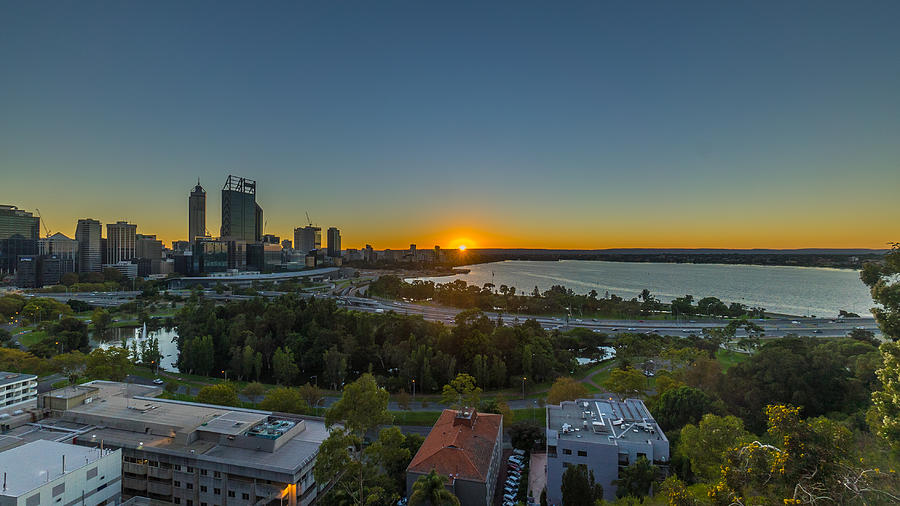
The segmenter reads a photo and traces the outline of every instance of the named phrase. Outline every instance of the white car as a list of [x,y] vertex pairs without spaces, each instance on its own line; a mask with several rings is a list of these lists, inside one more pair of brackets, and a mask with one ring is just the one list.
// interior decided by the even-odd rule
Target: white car
[[164,381],[161,379],[159,378],[157,378],[153,380],[153,384],[160,385],[164,384]]

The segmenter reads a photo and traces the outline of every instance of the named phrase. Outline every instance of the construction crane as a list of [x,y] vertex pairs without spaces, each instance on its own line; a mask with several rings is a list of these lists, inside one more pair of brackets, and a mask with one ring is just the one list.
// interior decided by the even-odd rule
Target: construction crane
[[49,238],[51,234],[49,229],[46,224],[45,220],[42,218],[40,210],[36,208],[37,209],[35,209],[38,215],[40,221],[44,229],[47,238]]
[[313,225],[309,216],[308,211],[305,212],[308,224],[308,226],[312,227]]

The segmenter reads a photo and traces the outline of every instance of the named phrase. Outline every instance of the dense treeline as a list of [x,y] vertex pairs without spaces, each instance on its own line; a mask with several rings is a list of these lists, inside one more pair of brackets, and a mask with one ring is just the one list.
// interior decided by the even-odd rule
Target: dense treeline
[[334,389],[366,372],[371,372],[390,390],[409,390],[414,379],[419,392],[437,392],[460,372],[470,373],[483,388],[500,388],[519,383],[523,376],[541,382],[572,371],[576,367],[574,357],[589,347],[595,352],[602,339],[592,334],[590,342],[547,332],[533,320],[512,326],[491,320],[477,310],[459,313],[454,327],[425,321],[420,317],[395,314],[374,314],[349,311],[326,299],[304,299],[291,294],[269,301],[259,299],[217,305],[211,301],[192,297],[174,318],[178,330],[179,368],[183,371],[218,376],[227,370],[229,378],[242,378],[290,385],[314,381]]
[[585,294],[577,294],[572,290],[557,284],[541,293],[537,286],[527,295],[513,286],[486,284],[480,287],[458,280],[442,284],[427,281],[415,280],[409,283],[396,276],[387,275],[380,277],[369,285],[369,294],[376,296],[417,301],[433,300],[439,303],[465,309],[498,310],[511,313],[540,314],[559,314],[564,313],[615,318],[634,318],[663,313],[670,313],[677,316],[705,315],[735,317],[763,317],[764,308],[749,308],[739,303],[727,304],[715,297],[705,297],[695,302],[693,295],[678,298],[669,303],[662,303],[646,289],[637,297],[627,300],[613,294],[608,293],[601,297],[595,289]]

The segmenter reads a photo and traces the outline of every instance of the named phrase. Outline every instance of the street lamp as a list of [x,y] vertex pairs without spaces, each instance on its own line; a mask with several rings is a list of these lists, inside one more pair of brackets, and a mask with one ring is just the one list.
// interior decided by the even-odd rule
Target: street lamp
[[313,375],[312,377],[311,375],[311,379],[314,379],[316,388],[317,388],[317,375]]
[[412,379],[412,390],[413,400],[415,400],[415,388],[416,380],[414,379]]
[[527,378],[523,376],[522,379],[522,398],[525,399],[525,382]]
[[314,405],[314,411],[317,417],[318,415],[318,405],[323,402],[325,401],[325,397],[323,397],[317,401],[316,402]]
[[227,382],[227,370],[222,370],[221,372],[223,373],[224,377],[224,381]]

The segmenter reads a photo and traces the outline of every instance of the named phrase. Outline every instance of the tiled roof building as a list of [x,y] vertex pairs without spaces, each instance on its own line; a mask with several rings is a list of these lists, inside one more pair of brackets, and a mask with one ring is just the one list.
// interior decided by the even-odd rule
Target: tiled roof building
[[472,505],[491,505],[502,458],[502,433],[503,427],[502,414],[478,413],[473,410],[454,410],[446,409],[441,415],[408,467],[407,472],[407,495],[411,494],[413,484],[420,476],[428,474],[433,469],[439,474],[449,477],[447,488],[460,499],[461,504]]

